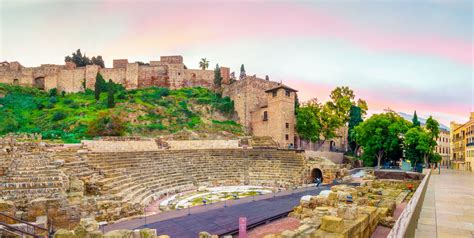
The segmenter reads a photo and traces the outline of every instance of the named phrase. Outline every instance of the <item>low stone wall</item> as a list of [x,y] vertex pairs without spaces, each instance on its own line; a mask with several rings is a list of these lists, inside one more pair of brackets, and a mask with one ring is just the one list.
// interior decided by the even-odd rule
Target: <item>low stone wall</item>
[[115,141],[93,140],[83,140],[82,143],[86,146],[88,150],[95,152],[123,152],[146,151],[155,151],[160,149],[154,140],[127,141]]
[[399,170],[374,170],[374,174],[377,178],[382,179],[393,179],[402,180],[407,179],[420,180],[423,178],[423,174],[422,174],[415,172],[410,172]]
[[414,237],[419,217],[428,185],[431,174],[431,170],[428,170],[424,178],[418,187],[413,196],[394,225],[387,237],[388,238],[393,238]]
[[240,148],[239,145],[239,140],[182,140],[178,141],[166,141],[168,145],[170,150],[179,150],[200,149],[231,149]]
[[305,153],[306,154],[311,157],[320,157],[328,159],[337,164],[342,164],[344,154],[342,153],[337,152],[321,151],[316,151],[306,150]]

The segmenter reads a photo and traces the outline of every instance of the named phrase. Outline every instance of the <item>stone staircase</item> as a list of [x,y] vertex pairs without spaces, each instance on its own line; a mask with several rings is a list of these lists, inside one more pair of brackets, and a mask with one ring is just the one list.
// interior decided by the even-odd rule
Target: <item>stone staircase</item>
[[44,153],[29,153],[23,152],[20,157],[12,158],[10,165],[4,176],[0,177],[1,186],[0,197],[6,200],[13,200],[17,204],[26,204],[27,202],[37,198],[59,198],[64,196],[64,192],[68,185],[68,180],[66,175],[53,163],[48,159],[48,155]]
[[275,149],[279,147],[277,142],[273,140],[270,136],[255,136],[251,138],[250,144],[252,148],[261,149]]

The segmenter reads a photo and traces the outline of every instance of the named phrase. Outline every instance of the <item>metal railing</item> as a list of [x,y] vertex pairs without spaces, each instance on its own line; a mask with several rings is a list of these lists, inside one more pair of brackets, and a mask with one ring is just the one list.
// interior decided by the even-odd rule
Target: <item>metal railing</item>
[[[4,217],[15,221],[19,223],[19,224],[23,224],[27,227],[24,229],[18,228],[10,224],[7,224],[3,222],[0,222],[1,230],[5,230],[5,231],[17,234],[18,233],[29,236],[35,237],[46,237],[48,236],[49,232],[48,229],[42,227],[23,220],[17,218],[9,215],[2,212],[0,212],[0,217]],[[48,234],[46,235],[39,235],[35,234],[38,232],[39,233],[43,233]]]

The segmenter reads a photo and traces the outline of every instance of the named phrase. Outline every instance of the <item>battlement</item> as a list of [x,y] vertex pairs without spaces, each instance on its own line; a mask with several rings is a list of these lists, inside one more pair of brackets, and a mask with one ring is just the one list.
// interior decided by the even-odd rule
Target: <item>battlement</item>
[[161,62],[169,64],[183,64],[183,57],[179,55],[175,56],[161,56],[160,59]]
[[128,59],[114,59],[113,62],[113,68],[126,68],[128,64]]

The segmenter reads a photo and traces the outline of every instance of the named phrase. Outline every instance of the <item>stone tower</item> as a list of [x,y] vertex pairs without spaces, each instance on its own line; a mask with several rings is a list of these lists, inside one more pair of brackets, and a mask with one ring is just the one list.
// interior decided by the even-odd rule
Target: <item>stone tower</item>
[[252,131],[254,136],[271,136],[277,143],[278,141],[280,147],[288,147],[295,144],[295,100],[297,91],[284,85],[279,85],[279,86],[266,90],[267,101],[267,105],[262,106],[259,110],[252,112]]

